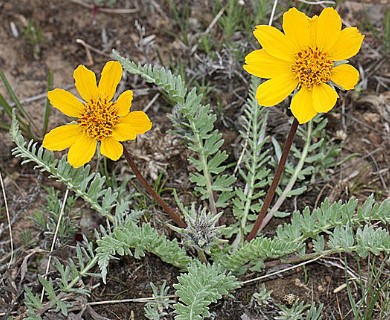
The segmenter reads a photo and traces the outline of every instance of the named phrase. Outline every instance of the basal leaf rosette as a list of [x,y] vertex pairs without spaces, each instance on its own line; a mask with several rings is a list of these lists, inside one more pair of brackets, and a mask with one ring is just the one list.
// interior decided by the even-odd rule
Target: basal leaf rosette
[[337,11],[332,8],[325,8],[320,15],[310,18],[293,7],[283,15],[283,33],[272,26],[261,25],[256,27],[254,35],[263,48],[246,55],[244,69],[251,74],[258,77],[268,79],[257,88],[256,97],[259,104],[266,107],[277,105],[293,92],[296,92],[292,99],[290,108],[293,114],[300,124],[308,122],[318,113],[324,113],[330,111],[334,106],[338,97],[334,85],[344,90],[353,89],[359,80],[359,72],[345,61],[359,52],[364,36],[354,27],[349,27],[342,30],[342,21]]
[[98,86],[95,73],[91,71],[82,65],[78,66],[74,72],[75,86],[84,103],[68,91],[61,89],[55,89],[47,93],[52,105],[66,115],[75,119],[68,124],[55,128],[45,135],[43,142],[43,147],[53,151],[59,151],[69,148],[68,156],[68,162],[75,168],[79,167],[90,161],[95,153],[99,144],[101,154],[113,160],[118,160],[123,153],[123,146],[121,142],[136,139],[137,134],[142,134],[151,129],[152,123],[143,111],[130,111],[133,95],[131,90],[124,91],[115,102],[112,100],[122,76],[122,67],[120,63],[115,61],[109,61],[103,68]]

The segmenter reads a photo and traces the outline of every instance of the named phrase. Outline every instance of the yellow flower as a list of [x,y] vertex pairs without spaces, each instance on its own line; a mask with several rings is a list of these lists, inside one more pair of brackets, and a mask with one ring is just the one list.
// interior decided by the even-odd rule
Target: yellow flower
[[283,15],[283,33],[274,27],[262,25],[256,27],[254,35],[261,45],[262,49],[253,51],[246,56],[244,70],[257,77],[269,79],[260,85],[257,90],[256,95],[259,104],[265,106],[273,106],[283,101],[289,94],[298,89],[291,102],[291,112],[301,124],[310,121],[317,113],[328,112],[333,108],[338,97],[333,85],[345,90],[353,89],[359,78],[359,72],[353,67],[344,61],[357,54],[361,46],[364,37],[355,27],[349,27],[341,30],[342,24],[339,14],[332,8],[325,8],[320,15],[310,18],[293,7]]
[[134,140],[137,134],[142,134],[151,129],[152,124],[147,115],[142,111],[130,111],[133,94],[131,90],[124,91],[115,102],[111,101],[122,76],[122,68],[120,62],[109,61],[103,68],[100,81],[97,87],[95,74],[82,65],[78,66],[74,72],[75,86],[84,103],[79,100],[72,94],[62,89],[55,89],[47,93],[52,105],[66,115],[78,119],[68,124],[55,128],[45,135],[43,142],[43,147],[53,151],[59,151],[69,148],[68,161],[74,167],[79,167],[90,161],[94,155],[99,141],[101,154],[113,160],[118,160],[123,153],[123,147],[120,141]]

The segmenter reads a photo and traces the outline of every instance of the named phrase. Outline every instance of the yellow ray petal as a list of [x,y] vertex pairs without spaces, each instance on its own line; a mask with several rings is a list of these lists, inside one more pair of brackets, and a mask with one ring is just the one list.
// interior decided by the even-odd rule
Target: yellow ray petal
[[281,59],[287,61],[294,61],[294,52],[295,54],[294,46],[291,42],[282,32],[272,26],[260,25],[255,28],[254,35],[266,52],[276,58]]
[[290,108],[294,116],[301,125],[309,121],[315,117],[317,113],[313,107],[312,92],[307,89],[306,87],[302,87],[292,99]]
[[309,46],[310,40],[310,19],[303,13],[299,11],[295,8],[292,8],[283,14],[283,30],[287,37],[291,39],[294,44],[297,48],[298,51]]
[[317,20],[317,27],[316,44],[319,49],[326,52],[334,45],[340,34],[341,29],[342,25],[341,19],[339,15],[335,9],[331,8],[325,8],[321,13]]
[[348,64],[342,64],[332,69],[331,78],[331,79],[334,83],[340,87],[345,90],[350,90],[354,88],[358,82],[359,78],[359,73],[357,69],[356,69],[352,66]]
[[116,125],[112,133],[112,137],[118,141],[136,140],[136,134],[135,130],[131,124],[125,123],[120,123]]
[[122,123],[131,125],[134,130],[136,134],[142,134],[146,132],[152,128],[152,123],[144,111],[134,111],[130,112],[127,116],[120,118],[119,119],[119,123]]
[[120,81],[122,76],[122,67],[120,63],[116,61],[108,61],[102,70],[101,77],[98,87],[101,98],[105,99],[109,102],[113,97],[115,93],[116,88]]
[[98,92],[96,81],[96,74],[82,65],[80,65],[75,69],[74,73],[75,85],[77,90],[82,98],[86,101],[90,101],[97,98]]
[[298,84],[297,80],[293,78],[291,74],[285,74],[287,75],[282,75],[271,79],[266,81],[259,86],[256,92],[256,98],[258,101],[259,105],[266,106],[273,106],[281,102],[296,88]]
[[82,112],[84,108],[83,104],[72,94],[65,90],[58,88],[48,92],[48,98],[53,106],[69,117],[78,117]]
[[49,150],[56,151],[60,151],[70,147],[79,137],[82,133],[78,124],[69,124],[67,125],[60,126],[52,130],[46,134],[43,140],[43,147]]
[[106,137],[101,141],[100,150],[101,154],[105,156],[110,159],[115,161],[119,159],[123,153],[123,145],[112,137]]
[[364,36],[359,32],[357,28],[353,27],[349,27],[342,30],[337,40],[334,44],[330,50],[332,60],[337,61],[348,59],[357,54],[361,47]]
[[337,100],[338,96],[337,92],[331,87],[328,85],[324,83],[321,84],[313,87],[312,89],[313,107],[316,112],[320,113],[321,112],[325,112],[323,113],[330,111],[334,106]]
[[82,134],[70,148],[68,154],[68,158],[67,156],[68,161],[73,167],[77,168],[85,164],[91,160],[94,155],[96,151],[97,141],[88,137],[86,134]]
[[316,45],[317,30],[318,16],[316,15],[311,18],[309,18],[310,22],[309,24],[310,36],[310,46],[315,49]]
[[128,91],[123,92],[118,98],[115,103],[118,109],[118,115],[122,117],[123,116],[127,115],[130,111],[130,109],[133,97],[133,92],[130,90],[126,90]]
[[247,72],[255,76],[262,78],[271,78],[280,75],[284,73],[289,73],[290,71],[291,62],[284,61],[276,58],[270,55],[263,49],[253,51],[245,57],[245,63],[247,63],[243,67]]

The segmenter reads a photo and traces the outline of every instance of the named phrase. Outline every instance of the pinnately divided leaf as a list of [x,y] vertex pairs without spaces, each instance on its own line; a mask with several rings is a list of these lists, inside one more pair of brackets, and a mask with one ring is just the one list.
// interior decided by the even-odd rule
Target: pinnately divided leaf
[[188,273],[180,276],[178,278],[179,283],[174,285],[177,294],[179,298],[179,302],[174,305],[176,314],[175,320],[200,320],[210,316],[209,310],[208,306],[213,303],[222,298],[223,295],[227,295],[232,290],[237,289],[240,285],[237,279],[233,276],[225,272],[223,268],[215,264],[211,265],[202,264],[197,261],[190,264],[188,268]]
[[339,201],[331,204],[327,198],[320,207],[313,210],[306,208],[301,212],[294,212],[290,223],[282,225],[277,228],[277,238],[286,242],[300,242],[309,238],[313,238],[320,233],[328,231],[337,227],[344,227],[348,222],[353,226],[358,226],[375,221],[380,221],[386,224],[390,224],[390,200],[385,200],[380,204],[376,204],[372,195],[362,205],[361,207],[357,209],[358,202],[357,199],[352,198],[346,203]]
[[[352,198],[346,204],[339,201],[331,204],[327,198],[318,208],[311,210],[307,207],[301,212],[294,212],[290,223],[286,223],[278,227],[274,238],[258,237],[251,241],[245,243],[237,250],[229,254],[213,252],[213,259],[227,269],[237,273],[245,273],[248,269],[257,270],[264,268],[264,259],[279,259],[291,254],[301,256],[305,254],[305,244],[307,240],[312,239],[316,256],[341,252],[355,252],[364,259],[370,253],[377,255],[381,252],[390,253],[390,237],[385,229],[369,226],[374,221],[380,221],[386,224],[390,224],[390,199],[385,200],[381,204],[375,203],[373,196],[371,196],[357,209],[358,201]],[[327,234],[329,239],[326,245],[323,234]]]
[[160,235],[151,225],[146,223],[139,227],[132,219],[127,219],[126,221],[114,226],[112,231],[101,230],[104,235],[101,239],[97,240],[98,246],[96,250],[98,261],[104,283],[106,279],[108,264],[115,254],[122,256],[125,255],[134,256],[137,260],[145,255],[145,251],[156,255],[166,262],[183,270],[187,269],[187,265],[192,259],[187,255],[185,250],[180,247],[176,239],[170,240],[164,235]]
[[228,255],[223,255],[219,257],[216,256],[216,261],[222,265],[227,269],[240,274],[244,273],[249,269],[256,271],[258,271],[264,268],[264,261],[267,259],[279,258],[299,251],[303,245],[302,243],[285,242],[276,238],[272,239],[264,237],[258,237],[249,242],[245,242],[238,250]]
[[139,75],[149,82],[157,85],[166,92],[171,100],[176,103],[176,107],[171,118],[174,124],[176,132],[186,140],[189,148],[195,153],[195,156],[189,158],[189,162],[194,166],[197,172],[190,175],[190,181],[196,184],[195,190],[200,193],[202,199],[208,199],[211,212],[216,213],[218,208],[222,208],[228,206],[227,202],[232,196],[232,185],[236,179],[234,176],[228,175],[223,173],[226,167],[224,163],[228,157],[225,151],[220,150],[223,143],[222,134],[213,126],[217,118],[209,105],[201,105],[202,95],[197,93],[195,88],[188,92],[185,84],[180,76],[175,76],[168,70],[162,67],[151,66],[149,65],[141,66],[120,56],[115,50],[112,55],[122,64],[124,69],[133,74]]
[[236,188],[233,200],[233,213],[238,222],[234,232],[238,233],[237,234],[235,246],[243,242],[246,235],[252,224],[248,223],[251,219],[259,210],[261,206],[259,202],[259,198],[264,195],[264,187],[268,185],[267,176],[268,178],[270,170],[265,167],[270,158],[267,150],[263,150],[264,143],[266,142],[266,132],[267,116],[264,111],[264,107],[258,105],[255,95],[259,82],[256,78],[252,77],[251,87],[248,100],[245,107],[242,117],[244,130],[239,131],[243,141],[242,167],[239,169],[239,173],[246,184],[241,188]]

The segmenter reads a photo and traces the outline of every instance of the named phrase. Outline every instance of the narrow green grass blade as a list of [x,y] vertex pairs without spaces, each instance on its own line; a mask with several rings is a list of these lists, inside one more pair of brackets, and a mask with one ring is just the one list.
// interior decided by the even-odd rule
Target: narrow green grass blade
[[[9,105],[9,104],[4,97],[0,93],[0,107],[1,105],[4,109],[4,110],[9,117],[12,118],[12,111],[13,107]],[[20,127],[20,128],[24,133],[26,132],[27,124],[19,115],[16,115],[16,117],[19,123]],[[4,129],[8,131],[10,127],[7,123],[1,122],[0,123],[0,129]]]
[[3,122],[0,122],[0,129],[6,130],[9,131],[10,127],[11,126]]
[[12,116],[12,108],[8,103],[4,97],[0,94],[0,107],[1,105],[4,109],[4,110],[11,119]]
[[5,75],[1,69],[0,72],[0,78],[4,84],[10,96],[15,103],[16,107],[21,113],[25,118],[27,120],[38,130],[38,128],[31,117],[30,116],[26,111],[20,102],[12,88],[7,79]]
[[[51,110],[51,106],[50,102],[48,98],[46,98],[46,103],[44,113],[43,125],[42,132],[42,136],[46,135],[49,119]],[[53,75],[51,71],[49,71],[47,81],[47,91],[48,91],[52,90],[53,80]]]

